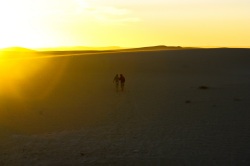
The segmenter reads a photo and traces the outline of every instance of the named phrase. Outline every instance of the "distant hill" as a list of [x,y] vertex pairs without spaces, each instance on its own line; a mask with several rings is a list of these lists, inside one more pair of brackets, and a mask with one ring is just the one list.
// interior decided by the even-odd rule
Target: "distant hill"
[[53,53],[57,52],[61,53],[63,52],[67,52],[72,53],[76,51],[77,52],[88,53],[98,51],[142,51],[159,50],[163,50],[178,49],[182,49],[182,47],[180,46],[172,46],[159,45],[155,46],[140,47],[134,48],[126,48],[117,46],[99,47],[87,47],[83,46],[67,47],[61,47],[45,48],[35,49],[39,51],[51,52],[52,51]]
[[6,48],[0,49],[0,52],[37,52],[34,50],[22,47],[8,47]]
[[37,51],[31,49],[20,47],[10,47],[6,48],[0,49],[0,58],[7,58],[9,59],[14,58],[18,58],[31,57],[35,55],[37,55]]
[[180,49],[183,47],[179,46],[171,46],[159,45],[157,46],[150,46],[146,47],[132,48],[126,49],[124,50],[139,51],[143,51],[158,50],[163,50],[176,49]]
[[60,55],[79,54],[89,54],[89,53],[93,54],[97,53],[124,52],[130,52],[145,51],[149,51],[168,50],[172,50],[183,49],[183,47],[179,46],[172,46],[159,45],[155,46],[151,46],[134,48],[125,48],[117,46],[103,47],[87,47],[83,46],[69,47],[61,47],[47,48],[37,49],[39,52],[47,54]]

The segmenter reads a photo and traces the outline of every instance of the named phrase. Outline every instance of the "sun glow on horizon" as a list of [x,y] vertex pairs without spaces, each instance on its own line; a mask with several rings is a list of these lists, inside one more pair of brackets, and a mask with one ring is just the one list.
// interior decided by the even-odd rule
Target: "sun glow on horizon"
[[30,51],[23,51],[9,50],[7,51],[1,51],[0,54],[0,75],[1,79],[0,86],[0,96],[20,98],[20,99],[25,97],[24,96],[23,90],[24,85],[32,83],[32,81],[30,80],[32,76],[36,74],[40,71],[44,69],[44,67],[48,64],[48,60],[47,59],[36,61],[37,60],[32,60],[33,57],[37,57],[38,56],[36,52]]
[[223,0],[219,2],[214,0],[205,0],[201,1],[189,0],[157,0],[153,1],[145,0],[140,0],[131,2],[127,1],[103,0],[62,0],[58,1],[44,0],[9,0],[0,2],[0,19],[1,23],[0,30],[0,48],[15,46],[20,46],[30,48],[55,47],[62,46],[111,46],[134,47],[156,45],[195,46],[204,46],[245,47],[250,45],[250,32],[248,34],[250,14],[248,7],[250,4],[247,0],[231,1]]

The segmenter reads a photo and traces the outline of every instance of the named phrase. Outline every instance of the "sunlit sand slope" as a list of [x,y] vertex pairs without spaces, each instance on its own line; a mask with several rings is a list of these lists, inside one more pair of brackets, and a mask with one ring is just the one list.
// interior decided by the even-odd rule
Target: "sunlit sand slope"
[[[250,109],[250,49],[185,49],[183,50],[153,51],[147,52],[122,52],[34,59],[30,63],[37,64],[42,63],[44,67],[24,80],[20,80],[9,89],[2,89],[0,105],[0,123],[3,135],[9,135],[8,144],[2,146],[0,153],[0,163],[12,165],[16,163],[38,165],[42,163],[46,165],[77,165],[86,164],[101,165],[105,164],[116,165],[233,165],[245,165],[249,164],[250,145],[249,141]],[[116,92],[113,82],[114,75],[121,73],[126,77],[125,92]],[[36,134],[31,136],[26,134]]]

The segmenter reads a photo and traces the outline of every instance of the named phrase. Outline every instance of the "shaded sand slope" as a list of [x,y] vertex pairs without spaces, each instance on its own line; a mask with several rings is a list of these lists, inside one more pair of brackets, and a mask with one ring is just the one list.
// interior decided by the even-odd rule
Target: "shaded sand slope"
[[[122,52],[91,55],[62,57],[32,60],[34,64],[45,60],[48,66],[21,85],[22,89],[18,98],[1,93],[1,101],[0,124],[5,131],[6,139],[1,145],[0,156],[0,164],[5,165],[80,165],[84,164],[93,165],[211,165],[248,165],[250,162],[248,158],[250,153],[249,133],[250,103],[250,49],[191,49],[189,50],[178,50],[142,52]],[[124,93],[116,93],[112,81],[116,73],[123,73],[126,78],[126,89]]]

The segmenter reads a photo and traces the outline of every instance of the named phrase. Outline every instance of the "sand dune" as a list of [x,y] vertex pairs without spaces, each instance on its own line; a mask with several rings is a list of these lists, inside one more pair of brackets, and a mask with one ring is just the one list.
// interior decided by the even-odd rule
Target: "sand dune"
[[[20,80],[10,88],[11,93],[3,88],[0,94],[0,137],[0,165],[123,165],[246,165],[250,164],[249,156],[250,152],[249,134],[250,102],[250,49],[228,49],[181,49],[177,50],[116,52],[96,53],[92,55],[83,54],[76,56],[53,56],[37,59],[26,59],[34,65],[43,64],[41,68],[24,80]],[[115,74],[124,73],[126,79],[125,92],[115,92],[115,86],[112,82]]]

